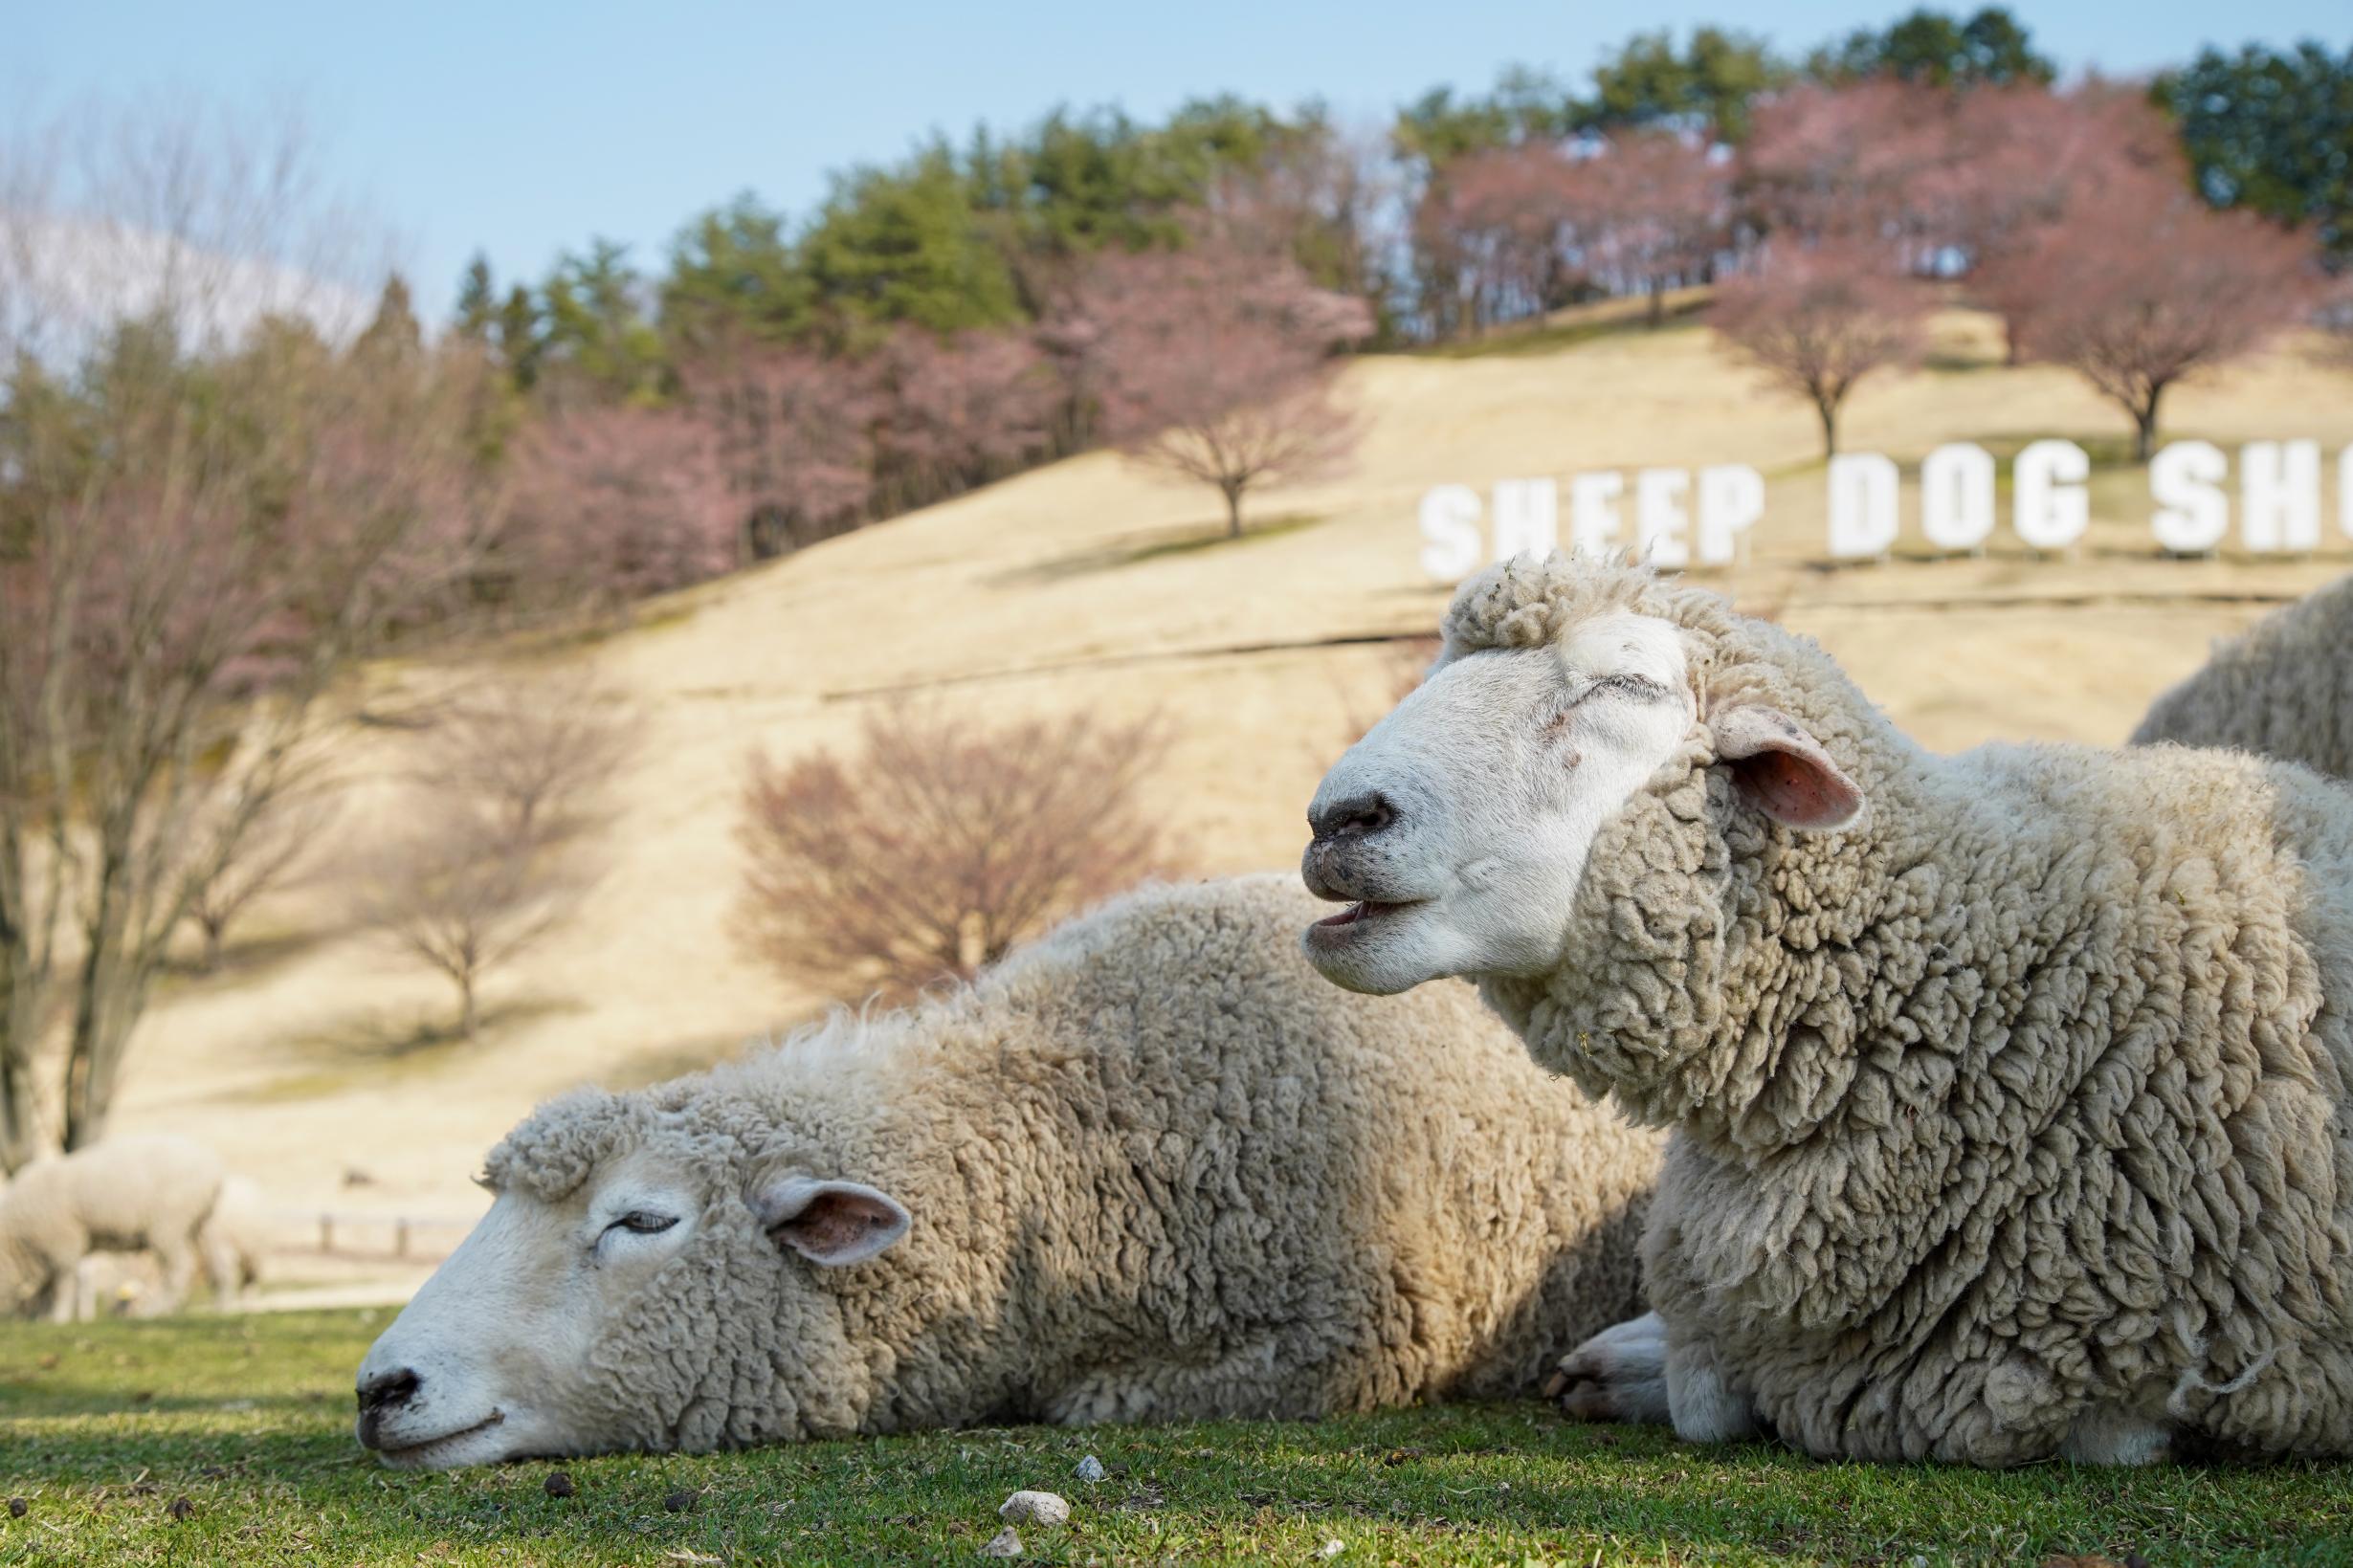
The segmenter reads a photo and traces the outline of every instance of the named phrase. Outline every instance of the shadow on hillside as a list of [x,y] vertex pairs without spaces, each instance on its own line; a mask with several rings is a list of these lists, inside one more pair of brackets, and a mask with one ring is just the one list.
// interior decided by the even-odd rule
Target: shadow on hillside
[[1239,548],[1302,532],[1331,520],[1322,515],[1290,514],[1260,522],[1247,522],[1241,536],[1231,535],[1220,524],[1207,532],[1199,525],[1133,536],[1057,558],[1014,568],[989,579],[992,587],[1040,585],[1225,548]]
[[324,923],[293,930],[282,930],[225,943],[218,964],[208,966],[199,953],[177,953],[167,956],[159,978],[167,986],[193,990],[255,983],[347,933],[348,928],[340,924]]
[[322,1097],[359,1086],[431,1075],[459,1062],[498,1049],[503,1035],[522,1025],[584,1010],[578,1003],[544,998],[526,998],[483,1007],[475,1038],[468,1040],[446,1015],[377,1011],[353,1013],[326,1027],[283,1038],[276,1043],[279,1053],[318,1064],[309,1069],[281,1076],[256,1089],[230,1091],[222,1097],[240,1101],[279,1102]]

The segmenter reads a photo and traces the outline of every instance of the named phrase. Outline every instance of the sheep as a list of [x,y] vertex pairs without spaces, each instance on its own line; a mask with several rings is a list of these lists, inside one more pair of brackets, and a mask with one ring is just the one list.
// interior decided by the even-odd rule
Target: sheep
[[2353,801],[2305,768],[2221,751],[2000,744],[1938,758],[1902,737],[1818,647],[1686,585],[1558,557],[1499,564],[1458,592],[1432,674],[1334,766],[1313,800],[1302,874],[1313,892],[1351,905],[1303,933],[1311,961],[1343,987],[1391,994],[1441,976],[1470,976],[1542,1061],[1672,1136],[1643,1248],[1653,1317],[1624,1325],[1570,1359],[1572,1409],[1670,1421],[1695,1442],[1769,1432],[1815,1455],[2010,1465],[2051,1456],[2130,1464],[2193,1449],[2305,1456],[2353,1452]]
[[842,1015],[744,1061],[633,1093],[579,1090],[534,1111],[487,1158],[492,1208],[368,1352],[357,1374],[358,1441],[396,1468],[428,1468],[617,1449],[687,1450],[1014,1420],[1079,1424],[1223,1417],[1294,1417],[1525,1388],[1582,1338],[1641,1309],[1635,1248],[1660,1142],[1540,1070],[1465,986],[1388,1003],[1344,997],[1300,962],[1291,933],[1314,906],[1284,874],[1134,893],[1062,927],[960,990],[893,1015]]
[[66,1322],[87,1314],[78,1266],[91,1252],[153,1250],[162,1268],[164,1300],[175,1304],[184,1300],[200,1265],[216,1284],[227,1276],[216,1240],[205,1234],[224,1180],[221,1162],[208,1148],[169,1135],[114,1137],[61,1157],[38,1160],[23,1169],[0,1197],[0,1307]]
[[2168,741],[2190,746],[2230,747],[2307,765],[2338,779],[2353,779],[2353,577],[2347,577],[2270,613],[2242,634],[2218,646],[2206,665],[2157,698],[2129,739],[2135,746]]

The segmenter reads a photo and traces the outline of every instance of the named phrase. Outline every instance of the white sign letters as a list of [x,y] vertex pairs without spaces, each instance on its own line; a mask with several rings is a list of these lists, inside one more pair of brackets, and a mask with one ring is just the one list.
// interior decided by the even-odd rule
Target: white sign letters
[[[1728,463],[1698,469],[1654,468],[1579,473],[1566,477],[1566,541],[1563,540],[1560,484],[1554,477],[1498,479],[1487,503],[1468,485],[1440,484],[1424,495],[1419,512],[1423,568],[1441,581],[1461,581],[1486,563],[1564,547],[1588,558],[1623,554],[1667,568],[1724,566],[1740,559],[1766,506],[1766,483],[1754,466]],[[2155,453],[2147,467],[2150,538],[2166,554],[2203,554],[2224,545],[2235,513],[2241,547],[2254,554],[2297,554],[2320,548],[2328,500],[2323,449],[2308,440],[2249,442],[2237,453],[2235,488],[2231,455],[2205,440],[2175,441]],[[2091,457],[2073,441],[2048,438],[2029,443],[2010,461],[2009,527],[2018,541],[2038,552],[2064,551],[2080,541],[2091,523]],[[2000,463],[1984,446],[1958,441],[1929,452],[1918,468],[1918,528],[1930,547],[1942,554],[1982,552],[1998,527]],[[1826,468],[1826,551],[1832,559],[1866,560],[1888,555],[1903,531],[1903,474],[1895,461],[1877,453],[1836,453]],[[2335,511],[2340,534],[2353,540],[2353,446],[2336,454]]]

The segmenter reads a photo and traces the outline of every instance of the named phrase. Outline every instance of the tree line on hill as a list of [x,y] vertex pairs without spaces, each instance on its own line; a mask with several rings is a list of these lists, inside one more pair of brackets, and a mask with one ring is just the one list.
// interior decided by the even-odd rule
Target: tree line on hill
[[[1153,125],[1113,110],[1056,111],[1019,136],[936,137],[900,163],[850,170],[799,227],[746,194],[688,222],[657,273],[598,240],[535,285],[497,279],[478,256],[464,276],[452,334],[491,366],[505,396],[482,446],[512,463],[517,550],[572,563],[567,590],[628,594],[692,581],[1108,440],[1216,487],[1234,529],[1252,485],[1310,471],[1346,438],[1326,385],[1333,351],[1466,339],[1596,297],[1645,296],[1656,320],[1676,285],[1740,276],[1720,322],[1756,321],[1745,345],[1819,409],[1830,445],[1844,386],[1917,346],[1918,279],[1958,279],[2004,318],[2012,352],[2074,363],[2130,412],[2145,449],[2164,386],[2311,307],[2304,259],[2353,265],[2353,50],[2210,51],[2148,83],[2054,85],[2055,70],[2009,11],[1990,7],[1965,17],[1922,10],[1789,59],[1738,31],[1638,33],[1607,55],[1581,88],[1515,67],[1486,95],[1437,89],[1399,110],[1385,138],[1354,135],[1315,103],[1288,114],[1228,97],[1194,101]],[[2100,289],[2161,316],[2217,287],[2246,306],[2119,348],[2131,327],[2078,319]],[[1191,334],[1132,318],[1156,309],[1147,275],[1193,302]],[[1281,411],[1237,432],[1234,409],[1256,403]]]

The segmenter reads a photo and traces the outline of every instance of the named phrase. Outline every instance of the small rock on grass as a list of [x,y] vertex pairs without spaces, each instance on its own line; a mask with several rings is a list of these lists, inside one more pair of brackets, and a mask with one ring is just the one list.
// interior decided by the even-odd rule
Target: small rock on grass
[[1344,1543],[1337,1538],[1325,1540],[1319,1550],[1318,1557],[1326,1559],[1336,1558],[1345,1551]]
[[546,1496],[556,1499],[574,1497],[577,1489],[574,1481],[567,1471],[559,1469],[551,1472],[544,1479],[543,1489]]
[[22,1518],[28,1513],[30,1507],[29,1500],[21,1496],[12,1496],[8,1499],[7,1506],[10,1516],[13,1518]]
[[1023,1544],[1015,1530],[1009,1525],[1001,1531],[981,1548],[981,1557],[996,1558],[1017,1558],[1023,1555]]
[[1077,1480],[1087,1483],[1096,1483],[1105,1479],[1107,1471],[1099,1457],[1088,1453],[1078,1463],[1074,1471]]
[[192,1516],[196,1511],[191,1501],[184,1495],[175,1498],[166,1509],[166,1513],[176,1521],[184,1522]]
[[1071,1513],[1070,1503],[1057,1494],[1041,1491],[1024,1490],[1013,1492],[999,1509],[1000,1517],[1011,1524],[1029,1523],[1049,1527],[1059,1526],[1068,1522]]
[[663,1506],[666,1511],[672,1513],[683,1513],[692,1511],[697,1507],[698,1495],[693,1491],[680,1490],[672,1491],[664,1499]]

